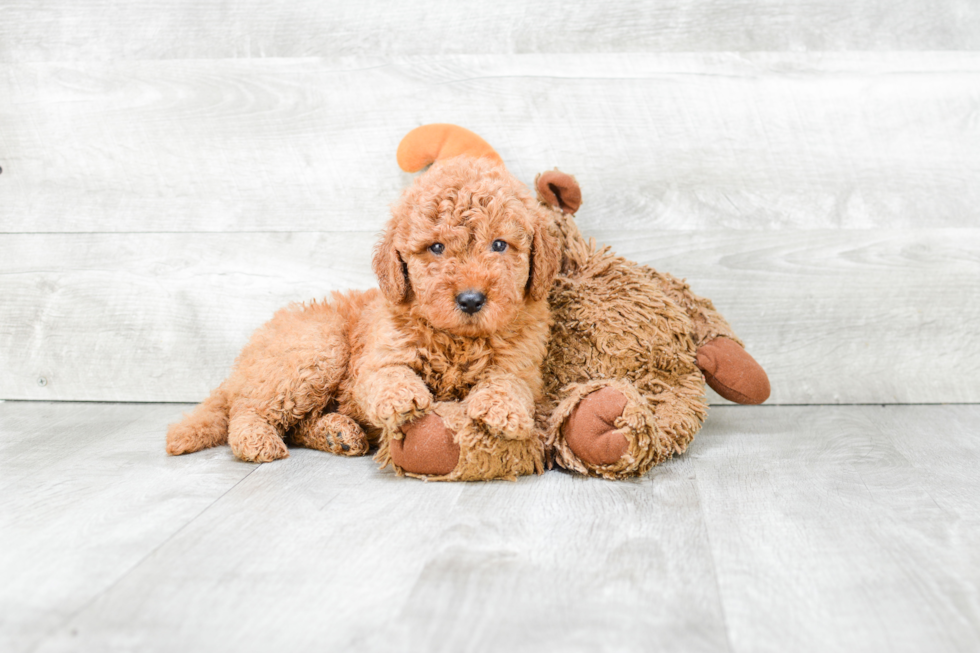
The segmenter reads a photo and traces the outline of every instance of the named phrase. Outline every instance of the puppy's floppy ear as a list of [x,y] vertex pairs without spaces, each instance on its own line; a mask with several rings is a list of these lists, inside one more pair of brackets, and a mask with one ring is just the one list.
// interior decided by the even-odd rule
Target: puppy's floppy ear
[[532,299],[537,301],[547,297],[557,274],[561,263],[561,257],[559,241],[553,230],[553,224],[552,220],[542,215],[535,223],[532,245],[530,255],[529,276],[525,292]]
[[380,288],[387,300],[395,304],[401,304],[408,300],[410,291],[407,266],[394,245],[395,229],[393,225],[389,224],[381,241],[375,246],[372,264],[373,270],[378,279]]

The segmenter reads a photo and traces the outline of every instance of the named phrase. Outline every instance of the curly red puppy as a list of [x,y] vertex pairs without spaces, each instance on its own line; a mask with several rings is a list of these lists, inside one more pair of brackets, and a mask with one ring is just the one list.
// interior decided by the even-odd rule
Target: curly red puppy
[[[372,442],[401,440],[403,426],[425,422],[438,401],[459,404],[459,415],[482,431],[504,440],[534,440],[534,404],[542,394],[541,368],[550,327],[547,297],[560,261],[556,236],[548,230],[552,222],[527,189],[507,172],[494,155],[460,156],[434,163],[396,203],[372,263],[381,289],[333,294],[331,301],[285,307],[255,333],[238,358],[231,374],[201,405],[167,431],[167,451],[175,456],[228,442],[236,456],[246,461],[265,462],[288,456],[285,441],[343,455],[362,455]],[[447,474],[449,469],[419,470],[420,473]]]

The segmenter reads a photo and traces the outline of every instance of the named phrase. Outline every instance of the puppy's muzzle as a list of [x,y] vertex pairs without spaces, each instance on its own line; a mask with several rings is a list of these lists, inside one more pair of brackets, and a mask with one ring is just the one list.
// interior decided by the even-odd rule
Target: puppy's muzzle
[[462,311],[470,315],[476,314],[482,309],[486,302],[486,296],[481,292],[473,290],[467,290],[460,293],[456,296],[456,304]]

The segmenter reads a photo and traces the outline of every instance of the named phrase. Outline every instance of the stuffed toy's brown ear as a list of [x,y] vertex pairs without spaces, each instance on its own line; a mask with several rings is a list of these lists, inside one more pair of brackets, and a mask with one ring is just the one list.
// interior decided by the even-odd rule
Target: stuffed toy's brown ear
[[540,219],[535,228],[530,255],[530,272],[525,292],[534,300],[546,299],[561,265],[561,255],[559,241],[555,234],[550,229],[551,219]]
[[534,180],[541,201],[553,207],[558,207],[564,214],[574,214],[580,207],[582,203],[581,191],[578,183],[574,177],[556,169],[541,174]]
[[416,172],[437,161],[465,154],[474,157],[486,157],[502,163],[501,158],[489,144],[478,135],[464,128],[450,124],[427,124],[414,129],[403,138],[397,149],[397,161],[402,170],[409,172]]
[[380,289],[388,301],[395,304],[401,304],[409,299],[410,288],[407,267],[394,245],[394,228],[389,224],[383,238],[375,247],[372,264],[373,270],[378,278]]

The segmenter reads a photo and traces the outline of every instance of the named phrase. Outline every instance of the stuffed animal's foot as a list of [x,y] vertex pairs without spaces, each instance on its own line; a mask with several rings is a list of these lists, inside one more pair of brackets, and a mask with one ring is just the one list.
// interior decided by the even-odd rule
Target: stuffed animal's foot
[[584,397],[573,410],[561,427],[563,436],[568,446],[575,455],[584,462],[592,466],[611,465],[620,460],[629,450],[629,442],[623,429],[616,427],[615,421],[622,416],[628,402],[627,397],[617,389],[607,386]]
[[453,433],[445,424],[442,418],[434,413],[430,413],[401,427],[403,435],[402,439],[392,439],[389,444],[389,454],[393,463],[406,472],[417,475],[430,475],[443,476],[449,474],[456,468],[460,453],[459,445],[455,442]]
[[725,399],[742,404],[762,404],[770,395],[770,385],[767,375],[757,361],[736,342],[726,337],[717,337],[698,348],[696,361],[703,374],[708,385]]
[[675,388],[637,386],[626,379],[602,379],[570,385],[564,389],[565,396],[547,418],[546,441],[555,463],[567,469],[611,479],[624,478],[645,473],[652,467],[685,450],[702,423],[706,409],[699,389],[703,388],[699,373],[692,369],[691,382]]
[[233,453],[239,458],[248,462],[267,462],[288,457],[288,451],[285,444],[274,426],[261,418],[254,410],[245,410],[232,414],[229,424],[228,442]]
[[345,456],[358,456],[366,454],[369,448],[368,440],[361,426],[348,416],[337,413],[327,413],[315,418],[303,421],[296,427],[291,440],[297,445]]
[[386,432],[376,458],[383,466],[392,463],[398,473],[432,480],[459,481],[502,479],[516,480],[518,476],[544,472],[544,449],[542,440],[538,437],[523,439],[507,439],[491,433],[483,423],[468,416],[466,404],[458,402],[439,402],[434,405],[431,412],[403,426],[398,433]]

